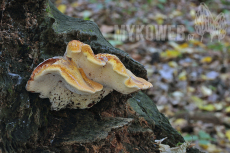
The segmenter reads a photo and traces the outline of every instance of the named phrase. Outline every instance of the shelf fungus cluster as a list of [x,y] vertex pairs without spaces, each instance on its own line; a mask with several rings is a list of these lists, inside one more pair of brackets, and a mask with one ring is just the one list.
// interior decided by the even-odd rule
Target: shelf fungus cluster
[[152,88],[152,84],[145,80],[141,78],[135,76],[132,72],[125,68],[122,62],[115,55],[107,54],[100,54],[94,55],[94,54],[90,46],[74,39],[73,41],[69,42],[66,51],[65,55],[62,57],[54,57],[46,60],[37,66],[34,70],[30,78],[27,83],[26,87],[27,91],[38,93],[40,93],[40,98],[49,98],[51,105],[52,110],[59,110],[64,108],[81,109],[90,108],[113,90],[117,91],[124,94],[128,94],[134,92],[138,90]]

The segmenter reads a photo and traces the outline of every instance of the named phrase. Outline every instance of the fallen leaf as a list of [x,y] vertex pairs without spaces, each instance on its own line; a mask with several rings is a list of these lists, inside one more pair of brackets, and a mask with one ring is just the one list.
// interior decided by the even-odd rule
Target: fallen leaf
[[192,62],[191,58],[186,58],[184,59],[183,59],[179,61],[180,65],[185,66],[183,67],[187,67],[191,65],[192,63]]
[[176,98],[180,98],[179,99],[183,97],[185,95],[183,93],[179,91],[176,91],[171,94]]
[[189,46],[188,43],[184,43],[180,45],[172,41],[168,43],[173,47],[173,48],[181,53],[193,53],[194,51],[194,49],[187,47]]
[[200,138],[201,139],[205,139],[210,140],[211,138],[211,136],[207,133],[205,131],[201,130],[201,132],[200,130],[198,134]]
[[86,10],[82,12],[81,11],[81,15],[84,19],[85,20],[89,20],[89,18],[92,14],[92,12],[87,10]]
[[146,65],[145,68],[147,71],[147,76],[149,77],[153,75],[154,70],[150,65]]
[[193,93],[195,90],[195,88],[190,86],[189,87],[188,85],[187,90],[189,93]]
[[[224,132],[223,132],[225,128],[224,126],[216,126],[214,127],[217,133],[218,137],[223,138],[225,138]],[[229,134],[229,136],[230,136],[230,135]]]
[[201,106],[198,108],[204,110],[209,111],[214,111],[215,110],[215,106],[213,104],[209,104],[207,105]]
[[176,62],[172,61],[171,61],[167,63],[169,64],[168,65],[173,68],[179,67],[178,66],[178,64]]
[[182,71],[179,75],[178,78],[180,81],[184,81],[187,80],[187,76],[185,75],[187,75],[186,71]]
[[171,13],[170,13],[169,17],[172,18],[179,16],[183,15],[182,14],[182,12],[178,10],[175,10]]
[[165,50],[167,51],[163,52],[160,54],[162,58],[171,59],[176,58],[182,55],[181,54],[179,51],[175,50]]
[[78,2],[74,2],[70,4],[72,5],[70,6],[74,7],[78,7],[79,6]]
[[159,13],[156,13],[153,18],[159,25],[163,24],[165,18],[166,20],[167,16],[163,14]]
[[187,134],[187,135],[183,137],[185,141],[195,141],[199,139],[198,136],[194,135],[191,135]]
[[193,10],[190,10],[190,16],[194,19],[196,17],[196,13],[195,10],[191,9]]
[[212,61],[212,57],[208,56],[206,57],[205,57],[201,59],[201,63],[210,63]]
[[202,108],[202,107],[206,102],[199,98],[200,97],[195,96],[191,96],[192,103],[193,102],[194,102],[198,108]]
[[226,132],[226,136],[230,142],[230,130],[227,130]]
[[188,43],[184,43],[180,45],[179,44],[180,48],[187,48],[188,47]]
[[206,150],[207,150],[208,146],[210,143],[208,140],[202,140],[204,139],[200,140],[199,141],[199,146]]
[[212,80],[216,79],[219,75],[220,74],[214,71],[213,71],[206,73],[206,75],[207,79]]
[[212,95],[212,90],[208,88],[205,86],[201,86],[201,91],[202,93],[205,97],[208,96]]
[[173,69],[167,65],[166,64],[164,65],[163,66],[161,70],[159,70],[159,72],[162,78],[170,82],[173,80],[173,73],[174,69]]
[[226,109],[225,107],[225,112],[228,113],[230,113],[230,107],[229,105]]
[[188,121],[182,118],[179,118],[175,120],[173,124],[175,124],[173,125],[177,127],[175,128],[179,131],[181,131],[181,128],[188,124]]
[[61,4],[57,7],[60,12],[65,13],[67,6],[65,4]]
[[208,143],[208,148],[206,150],[210,153],[219,153],[223,152],[223,150],[219,148],[215,145],[210,143],[209,145]]
[[208,80],[207,76],[202,74],[201,77],[202,80]]
[[223,107],[223,103],[215,103],[213,104],[215,108],[215,110],[222,110],[224,106]]
[[193,39],[192,39],[188,41],[190,42],[190,43],[194,45],[195,45],[205,48],[207,46],[205,45],[201,42],[197,40]]
[[226,125],[230,126],[230,117],[223,117],[223,121],[225,125],[226,123]]

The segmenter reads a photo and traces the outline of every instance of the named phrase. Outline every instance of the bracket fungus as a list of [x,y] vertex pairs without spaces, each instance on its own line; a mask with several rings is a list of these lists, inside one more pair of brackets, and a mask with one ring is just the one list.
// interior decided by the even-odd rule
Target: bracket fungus
[[136,91],[143,89],[147,89],[153,86],[152,84],[145,80],[136,76],[124,66],[117,56],[109,54],[100,54],[94,55],[94,54],[90,46],[81,42],[76,40],[72,40],[72,41],[68,43],[66,51],[63,57],[55,57],[47,59],[36,67],[26,85],[26,90],[32,92],[40,93],[40,98],[49,98],[51,105],[51,110],[59,110],[63,108],[80,109],[90,108],[104,97],[114,90],[124,94],[129,94]]

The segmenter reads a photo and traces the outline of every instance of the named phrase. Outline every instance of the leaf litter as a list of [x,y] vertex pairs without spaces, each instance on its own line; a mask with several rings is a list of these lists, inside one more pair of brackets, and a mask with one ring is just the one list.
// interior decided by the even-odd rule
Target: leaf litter
[[[88,0],[84,1],[62,0],[53,0],[59,10],[70,16],[87,20],[91,20],[97,23],[103,34],[112,45],[125,51],[133,58],[143,64],[147,70],[149,81],[153,84],[154,88],[149,89],[147,93],[157,105],[159,111],[166,115],[173,127],[179,131],[187,142],[176,147],[177,152],[179,148],[183,150],[183,146],[188,147],[192,144],[203,151],[212,153],[217,152],[230,152],[230,42],[230,28],[223,27],[222,33],[226,32],[225,37],[221,37],[220,33],[214,31],[209,34],[211,27],[206,27],[206,32],[200,31],[196,34],[196,28],[201,28],[200,25],[204,24],[201,19],[205,17],[204,13],[210,17],[219,16],[215,22],[221,20],[229,25],[230,21],[223,18],[223,14],[218,15],[218,13],[223,12],[230,18],[230,11],[227,9],[230,5],[227,1],[216,0],[215,3],[210,3],[202,4],[199,9],[200,1],[170,1],[166,0],[130,1],[107,0],[103,1]],[[166,24],[177,25],[184,25],[186,34],[192,33],[195,35],[187,35],[187,38],[194,38],[181,41],[164,40],[166,41],[127,39],[130,37],[134,38],[136,33],[135,29],[130,33],[120,30],[115,29],[114,25],[146,25],[150,25],[151,29],[156,30],[155,25],[162,25]],[[161,144],[161,148],[165,150],[169,149],[174,150],[169,146]],[[115,35],[126,39],[123,40],[116,40]],[[141,34],[145,37],[147,31],[143,30]],[[200,11],[200,16],[196,16],[196,11]],[[208,6],[210,11],[206,11]]]

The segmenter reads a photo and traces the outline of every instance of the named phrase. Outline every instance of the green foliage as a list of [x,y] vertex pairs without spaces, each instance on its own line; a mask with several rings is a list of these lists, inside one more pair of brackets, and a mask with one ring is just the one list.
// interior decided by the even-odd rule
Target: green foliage
[[209,134],[204,131],[199,131],[198,136],[194,135],[189,135],[188,133],[185,137],[184,135],[184,140],[189,142],[198,140],[200,145],[207,145],[211,142],[209,141],[216,141],[216,140],[212,138]]
[[218,51],[222,51],[226,46],[221,42],[217,42],[213,43],[215,42],[210,42],[207,46],[208,48],[214,50]]
[[166,0],[158,0],[158,2],[162,3],[166,3],[168,1]]
[[217,89],[217,88],[211,85],[209,87],[212,91],[216,91]]
[[184,135],[184,140],[187,141],[193,141],[198,140],[198,136],[194,135],[189,135],[188,133],[185,137]]
[[207,133],[204,131],[199,131],[198,135],[199,135],[200,140],[213,140],[213,141],[216,139],[211,138],[211,136]]
[[48,13],[52,12],[51,11],[50,7],[48,6],[47,5],[46,12]]
[[83,13],[83,19],[86,20],[90,20],[90,15],[91,17],[92,13],[93,12],[85,10]]
[[225,0],[221,0],[221,3],[225,5],[230,5],[230,2]]
[[161,8],[159,9],[164,9],[164,4],[168,1],[166,0],[158,0],[157,7]]
[[175,145],[178,146],[179,146],[183,144],[184,143],[179,142]]
[[118,40],[109,40],[109,43],[114,46],[121,45],[123,44],[123,42]]

